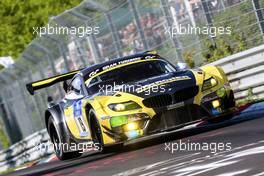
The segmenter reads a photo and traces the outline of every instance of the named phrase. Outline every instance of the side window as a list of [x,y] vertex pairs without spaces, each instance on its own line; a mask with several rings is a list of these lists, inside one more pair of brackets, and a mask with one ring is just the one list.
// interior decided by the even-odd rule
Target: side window
[[90,87],[100,82],[100,78],[98,76],[94,78],[90,81],[89,85],[86,86]]
[[80,77],[77,77],[71,82],[70,91],[74,91],[75,93],[79,95],[82,94],[83,94],[82,87],[82,83]]
[[98,76],[94,78],[89,82],[90,83],[85,86],[87,86],[87,90],[88,94],[93,94],[99,91],[97,90],[100,90],[100,82],[102,82],[99,76]]
[[165,73],[169,73],[175,71],[177,71],[168,63],[164,62],[160,62],[155,66],[159,68],[158,69]]

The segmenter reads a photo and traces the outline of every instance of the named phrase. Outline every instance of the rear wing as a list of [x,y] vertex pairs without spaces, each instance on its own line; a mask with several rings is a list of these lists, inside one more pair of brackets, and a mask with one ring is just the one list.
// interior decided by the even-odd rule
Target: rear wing
[[57,83],[68,80],[74,77],[74,75],[78,73],[81,69],[79,70],[74,71],[59,75],[48,78],[41,80],[33,82],[26,84],[26,87],[28,91],[31,95],[34,95],[34,91],[44,88],[49,87]]

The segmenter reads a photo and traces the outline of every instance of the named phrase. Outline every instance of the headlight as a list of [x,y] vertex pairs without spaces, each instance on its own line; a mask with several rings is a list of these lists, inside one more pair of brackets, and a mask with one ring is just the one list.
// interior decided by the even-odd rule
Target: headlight
[[112,127],[115,127],[120,126],[126,124],[127,124],[128,120],[128,117],[126,116],[114,116],[116,117],[112,117],[110,120],[110,123]]
[[216,91],[218,97],[222,98],[223,97],[226,95],[226,91],[224,87],[221,88]]
[[216,79],[212,77],[208,79],[203,82],[202,92],[203,91],[207,90],[217,85],[218,83]]
[[112,104],[109,104],[108,106],[111,110],[120,112],[121,111],[126,111],[130,110],[139,109],[141,108],[140,105],[139,106],[136,102],[132,101],[129,101],[127,102]]
[[[116,127],[121,126],[127,124],[133,124],[137,125],[138,128],[138,122],[135,121],[137,121],[149,119],[149,116],[147,114],[143,113],[137,113],[135,114],[123,115],[115,116],[111,117],[110,122],[111,127]],[[133,129],[133,126],[135,125],[128,125],[128,129]]]

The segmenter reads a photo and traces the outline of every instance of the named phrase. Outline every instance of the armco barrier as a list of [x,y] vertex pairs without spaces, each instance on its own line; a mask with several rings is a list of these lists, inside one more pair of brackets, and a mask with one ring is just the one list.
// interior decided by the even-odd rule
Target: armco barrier
[[250,89],[252,89],[253,95],[257,98],[264,98],[264,45],[262,45],[239,53],[227,57],[217,61],[208,65],[217,65],[222,67],[227,75],[232,87],[235,92],[235,97],[237,100],[246,98]]
[[[257,47],[232,55],[217,61],[208,65],[217,65],[222,67],[228,76],[229,81],[231,82],[231,86],[234,90],[236,99],[240,99],[244,98],[248,96],[248,89],[252,89],[253,94],[257,97],[260,98],[264,97],[264,45],[262,45]],[[23,164],[27,162],[36,160],[53,152],[52,148],[48,148],[48,150],[38,150],[37,145],[41,143],[48,143],[49,137],[46,128],[29,136],[20,142],[13,145],[8,149],[0,152],[0,172],[6,170],[10,167],[16,167]]]
[[31,161],[34,161],[50,154],[53,153],[53,149],[50,147],[43,148],[39,149],[39,144],[47,144],[48,146],[49,141],[49,137],[47,132],[46,129],[37,132],[27,137],[23,140],[13,145],[6,150],[0,152],[0,172],[2,172],[6,170],[11,167],[16,167],[21,166],[21,165]]

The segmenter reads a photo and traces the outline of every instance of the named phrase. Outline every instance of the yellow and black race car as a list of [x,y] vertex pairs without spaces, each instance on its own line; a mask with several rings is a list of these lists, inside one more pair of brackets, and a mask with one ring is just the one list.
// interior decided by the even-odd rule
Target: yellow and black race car
[[49,134],[54,146],[56,154],[60,160],[77,157],[81,155],[80,148],[76,147],[76,144],[86,143],[93,144],[96,149],[103,151],[109,146],[120,145],[127,141],[144,136],[168,130],[176,129],[203,119],[207,119],[211,120],[216,118],[221,120],[229,117],[235,104],[233,92],[230,88],[226,75],[221,68],[214,66],[206,66],[193,70],[180,70],[154,52],[146,52],[108,61],[79,70],[27,84],[27,88],[31,95],[36,90],[41,89],[63,81],[63,87],[66,93],[65,97],[59,102],[50,106],[45,113],[45,123]]

